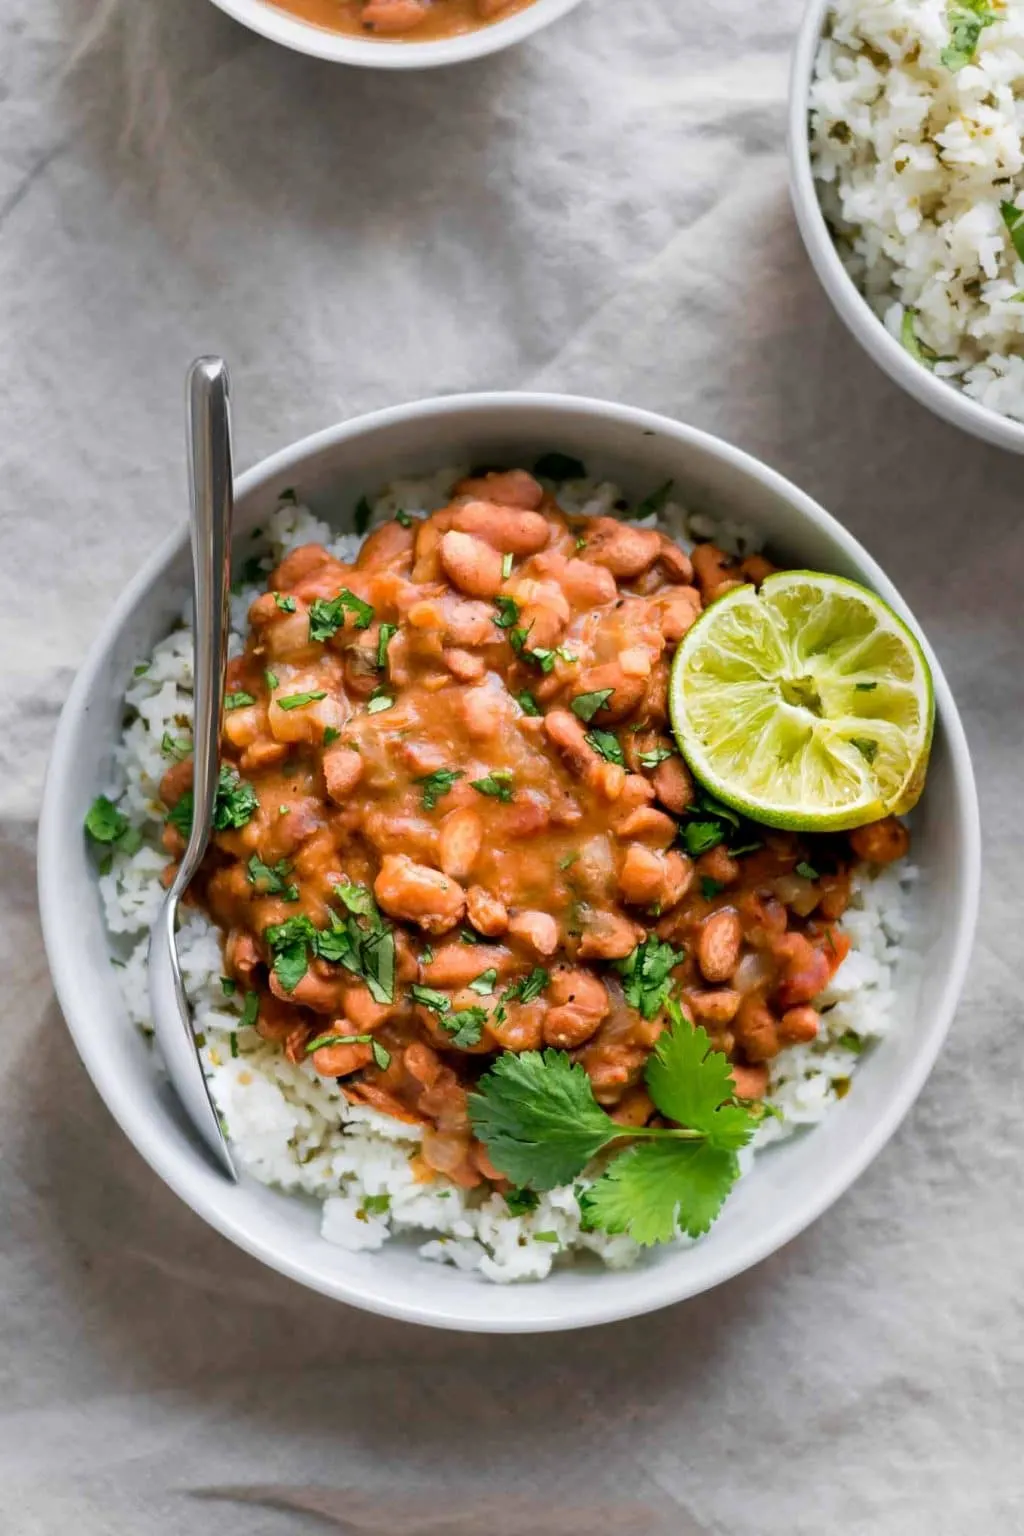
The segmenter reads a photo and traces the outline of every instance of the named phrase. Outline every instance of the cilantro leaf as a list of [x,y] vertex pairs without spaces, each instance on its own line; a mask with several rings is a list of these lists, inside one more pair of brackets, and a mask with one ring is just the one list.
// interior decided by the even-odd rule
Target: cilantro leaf
[[283,895],[285,900],[297,900],[299,892],[296,886],[287,882],[286,877],[290,871],[290,866],[287,860],[283,859],[273,866],[268,865],[254,853],[247,863],[247,876],[250,883],[257,887],[261,894],[272,895]]
[[947,15],[949,27],[949,44],[941,51],[940,60],[944,67],[955,73],[974,61],[975,55],[982,31],[1000,19],[999,13],[989,8],[984,0],[963,0],[962,4],[950,5]]
[[367,629],[374,619],[374,607],[344,587],[334,599],[316,599],[309,607],[309,637],[311,641],[326,642],[343,626],[346,610],[353,615],[355,628],[361,630]]
[[340,730],[333,726],[327,726],[324,730],[322,745],[328,747],[340,738]]
[[404,509],[399,509],[395,515],[395,519],[403,528],[407,529],[411,527],[414,520]]
[[708,876],[701,876],[701,887],[703,898],[707,901],[713,900],[724,888],[724,884],[720,881]]
[[379,630],[376,660],[377,669],[383,671],[387,669],[388,649],[391,640],[398,631],[398,626],[390,623],[382,623]]
[[515,600],[510,596],[500,594],[493,599],[499,613],[491,620],[499,629],[512,630],[518,625],[519,617],[519,607]]
[[645,1247],[674,1239],[677,1222],[680,1229],[694,1239],[710,1229],[740,1172],[735,1153],[701,1142],[673,1142],[668,1140],[647,1142],[620,1154],[580,1201],[591,1223],[608,1233],[626,1233]]
[[369,887],[349,882],[338,882],[333,885],[334,891],[350,913],[370,917],[379,921],[379,912],[372,892]]
[[414,1001],[436,1013],[443,1013],[449,1009],[451,1000],[448,994],[433,988],[414,982],[410,987],[410,994]]
[[162,736],[160,749],[162,754],[176,761],[180,761],[189,756],[192,750],[192,743],[190,738],[185,736],[177,738],[172,737],[169,731],[165,731]]
[[725,834],[721,823],[716,820],[691,820],[686,822],[681,831],[682,840],[687,851],[693,857],[697,857],[725,841]]
[[494,798],[503,803],[511,803],[513,799],[512,774],[509,770],[493,770],[490,774],[478,780],[470,781],[471,787],[484,796]]
[[428,775],[416,778],[413,782],[422,788],[422,803],[425,810],[430,811],[434,809],[440,799],[449,793],[453,786],[463,775],[461,771],[441,768]]
[[625,760],[622,748],[616,736],[613,733],[597,729],[585,733],[585,740],[592,748],[596,752],[607,761],[620,766],[624,766]]
[[255,992],[248,992],[245,997],[241,1017],[241,1023],[250,1027],[255,1026],[258,1020],[259,1012],[259,995]]
[[613,687],[579,694],[570,701],[570,708],[577,717],[586,722],[590,722],[593,718],[607,703],[614,691]]
[[468,988],[481,996],[487,996],[493,993],[497,979],[497,969],[492,967],[483,971],[474,979],[468,983]]
[[366,714],[374,714],[388,710],[394,706],[395,698],[386,693],[380,692],[374,694],[366,704]]
[[549,1048],[543,1052],[505,1053],[482,1078],[467,1102],[475,1134],[483,1141],[494,1164],[518,1186],[540,1192],[572,1181],[598,1151],[623,1132],[596,1103],[588,1076],[581,1065],[571,1063],[566,1054]]
[[477,1006],[472,1006],[467,1008],[439,1015],[439,1023],[444,1030],[451,1035],[452,1042],[456,1047],[465,1048],[477,1045],[481,1040],[483,1026],[487,1018],[487,1009]]
[[224,701],[224,710],[230,711],[256,703],[254,696],[244,691],[239,691],[226,694]]
[[296,611],[296,601],[295,597],[289,594],[284,595],[274,590],[273,595],[275,603],[279,610],[288,613],[292,613]]
[[517,1001],[528,1003],[536,999],[550,983],[551,975],[544,967],[538,966],[533,968],[527,976],[518,978],[503,993],[502,1002]]
[[672,988],[671,970],[685,958],[685,951],[675,949],[652,934],[623,959],[613,963],[623,979],[623,989],[627,1003],[638,1010],[646,1020],[653,1019],[661,1011]]
[[116,843],[124,836],[129,826],[128,820],[105,795],[100,795],[93,802],[85,816],[84,822],[85,830],[94,842],[107,845]]
[[648,769],[657,767],[661,762],[674,755],[673,749],[666,746],[659,746],[649,751],[637,754],[640,766]]
[[[249,822],[260,804],[254,787],[241,778],[236,769],[224,764],[220,770],[215,796],[212,824],[215,829],[221,831],[241,828]],[[187,840],[191,833],[194,803],[192,789],[187,789],[168,813],[166,820]]]
[[556,451],[541,456],[534,464],[533,473],[536,477],[559,483],[566,480],[586,478],[586,467],[578,458]]
[[662,1032],[645,1069],[646,1084],[656,1107],[668,1119],[680,1125],[700,1132],[712,1147],[734,1151],[748,1143],[755,1124],[748,1112],[733,1103],[735,1085],[729,1060],[725,1054],[712,1048],[709,1036],[702,1027],[691,1027],[674,1000],[666,1003],[673,1027]]
[[312,690],[284,697],[280,697],[275,701],[279,708],[285,711],[291,711],[322,699],[326,697],[326,690]]
[[806,861],[799,861],[795,867],[795,873],[802,878],[812,881],[816,881],[819,877],[818,871],[810,864]]
[[[938,358],[938,354],[918,337],[915,326],[918,311],[913,308],[906,308],[901,322],[900,337],[901,344],[913,358],[924,366],[930,368]],[[1013,208],[1013,204],[1001,204],[1002,209]],[[1013,226],[1008,224],[1012,233]],[[1017,237],[1013,236],[1015,245]]]
[[539,1198],[533,1191],[526,1189],[512,1188],[504,1192],[504,1199],[510,1215],[519,1216],[528,1214],[537,1208],[539,1204]]
[[530,717],[540,717],[542,713],[533,696],[527,689],[515,695],[516,701],[525,714]]
[[288,993],[294,992],[308,970],[310,952],[316,942],[317,932],[310,918],[304,914],[298,914],[282,923],[268,926],[262,935],[272,953],[272,968],[283,990]]

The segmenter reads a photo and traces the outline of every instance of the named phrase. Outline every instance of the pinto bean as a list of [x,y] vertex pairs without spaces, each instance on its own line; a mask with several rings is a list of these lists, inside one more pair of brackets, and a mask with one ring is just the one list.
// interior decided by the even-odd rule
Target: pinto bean
[[477,682],[485,676],[486,666],[484,658],[464,649],[454,647],[445,649],[442,654],[446,666],[460,682]]
[[317,1013],[326,1014],[338,1014],[343,1010],[345,982],[336,977],[328,978],[310,967],[292,991],[287,991],[282,985],[275,971],[270,971],[269,984],[272,993],[282,1001],[308,1008]]
[[615,831],[619,837],[645,843],[653,847],[664,849],[670,846],[676,835],[676,823],[666,814],[648,806],[639,806],[622,819],[615,822]]
[[584,970],[559,970],[554,973],[548,990],[549,1008],[544,1021],[544,1042],[559,1049],[575,1049],[591,1037],[611,1009],[606,988],[591,972]]
[[466,689],[462,700],[465,725],[470,736],[479,741],[491,741],[500,736],[511,717],[507,696],[484,684]]
[[[517,469],[509,471],[493,471],[479,477],[470,477],[460,482],[455,488],[455,494],[497,503],[504,507],[516,507],[528,510],[537,510],[544,498],[543,488],[535,478],[526,471]],[[509,0],[501,0],[503,6]]]
[[627,904],[647,907],[654,906],[660,899],[665,883],[664,857],[639,843],[631,843],[627,849],[625,858],[619,873],[619,886],[623,899]]
[[705,979],[711,982],[721,982],[730,979],[738,965],[742,938],[742,929],[739,916],[734,909],[722,908],[712,914],[702,924],[697,949],[698,964]]
[[381,569],[406,568],[411,564],[415,541],[415,529],[404,526],[395,519],[382,524],[369,533],[361,546],[355,562],[356,569],[377,571]]
[[729,855],[723,843],[699,856],[696,868],[699,876],[711,879],[724,886],[728,886],[738,879],[740,872],[739,862]]
[[888,864],[904,857],[909,850],[910,836],[907,827],[894,816],[888,816],[878,821],[859,827],[849,834],[849,841],[857,857],[871,863]]
[[458,880],[464,880],[470,873],[479,855],[483,839],[483,827],[479,814],[472,808],[466,807],[451,812],[443,820],[441,826],[439,862],[444,873]]
[[505,1017],[500,1021],[491,1013],[485,1026],[485,1034],[504,1049],[516,1052],[539,1049],[543,1041],[544,1022],[547,1006],[543,1001],[537,1000],[527,1004],[515,1002],[503,1004]]
[[770,947],[776,959],[782,961],[782,974],[776,993],[778,1004],[786,1011],[799,1004],[811,1002],[827,986],[831,973],[828,957],[820,950],[815,948],[804,935],[796,932],[787,932],[775,939]]
[[775,572],[776,567],[762,555],[756,554],[746,557],[740,564],[740,572],[746,581],[759,585],[770,575]]
[[779,1035],[785,1042],[806,1043],[816,1038],[819,1030],[820,1016],[814,1008],[808,1005],[800,1005],[788,1009],[784,1012],[778,1026]]
[[618,594],[615,578],[605,567],[577,559],[569,559],[558,579],[563,590],[570,603],[579,608],[591,608],[614,602]]
[[[369,1065],[373,1058],[370,1046],[366,1044],[349,1045],[339,1043],[323,1046],[312,1053],[310,1059],[315,1070],[322,1076],[337,1078],[349,1075]],[[345,1035],[359,1032],[348,1026],[346,1020],[335,1020],[329,1029],[332,1034]]]
[[526,910],[512,914],[509,920],[508,931],[511,937],[517,938],[528,945],[540,956],[548,956],[554,953],[558,946],[560,936],[558,922],[550,914],[537,910]]
[[647,687],[647,676],[627,675],[619,661],[584,669],[577,678],[573,690],[574,696],[612,689],[611,694],[597,712],[594,718],[600,723],[622,720],[640,704],[644,697]]
[[566,710],[555,709],[548,711],[544,718],[544,727],[549,737],[565,758],[570,770],[584,776],[598,759],[598,755],[586,740],[586,729],[577,716]]
[[731,1072],[735,1087],[736,1098],[751,1100],[763,1098],[768,1090],[768,1069],[765,1065],[749,1066],[732,1063]]
[[485,936],[490,937],[500,936],[508,929],[509,915],[504,903],[478,884],[470,887],[467,893],[467,917],[474,929]]
[[674,754],[664,759],[656,766],[652,778],[655,794],[664,806],[675,815],[681,815],[692,802],[694,794],[693,782],[688,769],[680,756]]
[[582,559],[605,567],[619,580],[632,580],[648,569],[658,557],[661,549],[661,536],[652,530],[644,530],[622,523],[612,517],[595,517],[587,526],[585,547],[582,552]]
[[536,511],[519,509],[491,501],[474,500],[457,509],[452,520],[453,528],[474,536],[500,552],[521,556],[529,556],[543,549],[549,541],[551,529],[548,519]]
[[469,1135],[440,1132],[428,1126],[424,1131],[420,1151],[421,1156],[428,1167],[440,1173],[461,1187],[472,1188],[481,1183],[481,1174],[470,1157],[470,1140]]
[[740,1005],[740,994],[733,989],[724,988],[708,991],[695,991],[686,995],[691,1012],[697,1022],[721,1026],[731,1023],[735,1017]]
[[328,795],[331,800],[340,805],[344,803],[362,777],[364,765],[360,753],[340,744],[331,747],[323,755],[322,764]]
[[595,910],[588,915],[578,948],[579,958],[621,959],[629,955],[644,936],[645,929],[614,912]]
[[511,974],[516,962],[510,951],[502,946],[464,944],[460,941],[447,941],[435,950],[431,961],[422,967],[422,979],[429,986],[454,989],[465,987],[486,970],[493,969],[502,977]]
[[623,1128],[637,1128],[645,1126],[655,1112],[655,1107],[647,1090],[638,1084],[627,1090],[622,1096],[615,1108],[610,1111],[610,1118]]
[[288,754],[288,748],[285,744],[263,738],[253,742],[242,751],[239,762],[239,766],[243,773],[251,773],[274,766],[284,761]]
[[690,558],[681,547],[665,535],[661,535],[661,547],[659,553],[659,562],[669,580],[687,585],[693,581],[693,567]]
[[781,1045],[778,1035],[776,1018],[764,1001],[757,993],[751,993],[743,998],[733,1023],[734,1036],[751,1062],[758,1063],[769,1060],[779,1053]]
[[651,602],[652,609],[657,615],[662,636],[667,643],[674,644],[693,626],[702,609],[701,594],[692,586],[678,586],[658,594]]
[[461,919],[465,910],[465,893],[458,883],[440,871],[415,862],[405,854],[387,854],[374,883],[375,896],[382,909],[391,916],[416,923],[428,933],[442,933],[455,926]]
[[437,1053],[427,1043],[416,1041],[406,1047],[402,1056],[402,1063],[406,1071],[425,1088],[431,1088],[437,1080],[442,1069],[442,1062]]
[[694,573],[705,601],[709,602],[736,584],[736,568],[730,556],[712,542],[699,544],[694,550],[691,559]]
[[501,554],[490,545],[470,534],[451,529],[442,536],[439,552],[442,567],[451,584],[471,598],[492,598],[498,593],[503,582]]
[[376,1029],[395,1012],[394,1006],[380,1003],[375,1000],[368,987],[362,984],[348,986],[343,993],[343,1006],[344,1014],[355,1033],[369,1033]]

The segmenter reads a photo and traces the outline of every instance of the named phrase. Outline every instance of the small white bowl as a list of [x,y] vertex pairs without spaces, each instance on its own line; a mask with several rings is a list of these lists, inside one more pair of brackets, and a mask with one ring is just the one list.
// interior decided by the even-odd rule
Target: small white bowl
[[[45,942],[58,995],[79,1052],[102,1098],[139,1152],[192,1209],[248,1252],[313,1289],[373,1311],[426,1324],[476,1331],[534,1331],[574,1328],[643,1313],[696,1294],[744,1270],[796,1235],[848,1187],[889,1139],[920,1090],[947,1032],[967,966],[977,907],[980,853],[976,794],[965,737],[947,683],[932,656],[938,722],[926,792],[915,817],[913,858],[922,872],[914,897],[915,948],[925,962],[896,976],[902,1021],[861,1063],[853,1092],[812,1132],[767,1150],[735,1191],[711,1233],[693,1248],[656,1250],[630,1272],[568,1267],[543,1283],[504,1287],[417,1259],[414,1243],[395,1238],[378,1253],[349,1253],[320,1239],[316,1204],[245,1181],[232,1187],[213,1169],[184,1126],[151,1049],[126,1016],[108,954],[95,868],[81,833],[85,811],[110,774],[131,668],[174,623],[188,587],[189,559],[183,527],[149,561],[114,606],[75,681],[59,722],[45,789],[39,841],[39,890]],[[843,574],[869,584],[913,623],[893,585],[851,535],[806,495],[760,462],[704,432],[646,412],[606,402],[531,394],[488,394],[430,400],[389,409],[331,428],[281,451],[240,477],[237,487],[238,536],[264,521],[289,485],[322,517],[339,524],[360,495],[394,478],[460,462],[531,463],[542,452],[562,449],[638,498],[671,476],[689,504],[757,525],[781,561]]]
[[813,266],[831,302],[855,338],[882,369],[920,403],[945,420],[983,440],[1018,453],[1024,453],[1024,425],[983,406],[950,383],[944,382],[912,357],[888,331],[857,288],[840,259],[822,212],[812,172],[809,135],[809,98],[817,52],[831,0],[810,0],[802,22],[792,62],[789,92],[788,149],[791,197],[799,229]]
[[215,5],[249,29],[295,51],[326,60],[360,67],[396,70],[420,69],[462,62],[492,54],[525,39],[574,9],[581,0],[538,0],[519,13],[456,37],[422,42],[364,38],[328,31],[262,0],[212,0]]

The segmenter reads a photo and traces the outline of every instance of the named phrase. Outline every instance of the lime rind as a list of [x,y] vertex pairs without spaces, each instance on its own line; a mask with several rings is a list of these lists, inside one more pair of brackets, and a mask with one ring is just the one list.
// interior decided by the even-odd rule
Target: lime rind
[[736,587],[708,607],[680,642],[673,665],[669,708],[679,747],[697,779],[722,802],[767,825],[808,830],[840,830],[911,809],[923,787],[934,720],[934,696],[928,663],[914,634],[880,597],[846,578],[806,571],[787,571],[770,576],[758,590],[751,586]]

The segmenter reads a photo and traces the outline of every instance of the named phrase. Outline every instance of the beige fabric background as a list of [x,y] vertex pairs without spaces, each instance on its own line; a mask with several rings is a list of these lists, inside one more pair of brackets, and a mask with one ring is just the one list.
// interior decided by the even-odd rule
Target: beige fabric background
[[[535,42],[476,66],[406,78],[347,71],[286,54],[240,30],[203,0],[0,0],[0,507],[2,1028],[0,1032],[0,1530],[13,1536],[274,1536],[320,1529],[504,1536],[616,1536],[662,1528],[686,1536],[944,1536],[1024,1530],[1020,1434],[1024,1360],[1020,951],[1024,464],[934,421],[877,373],[834,319],[801,251],[787,202],[782,146],[787,63],[798,0],[593,0]],[[52,999],[34,906],[33,825],[53,723],[77,663],[118,589],[183,511],[182,376],[189,357],[221,349],[232,362],[241,463],[351,412],[434,391],[533,384],[623,398],[706,426],[763,455],[842,517],[900,583],[948,670],[976,754],[988,844],[981,933],[957,1026],[921,1102],[891,1146],[841,1204],[770,1262],[716,1292],[658,1316],[571,1337],[515,1340],[450,1337],[362,1316],[299,1290],[228,1246],[160,1185],[115,1128],[84,1075]]]

